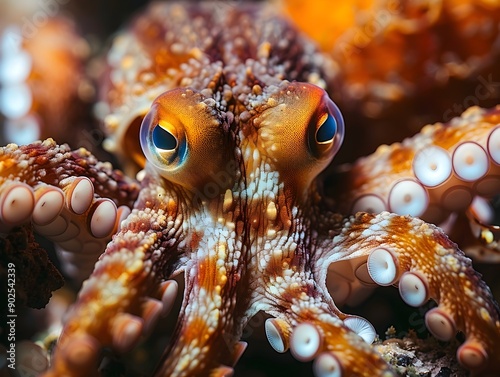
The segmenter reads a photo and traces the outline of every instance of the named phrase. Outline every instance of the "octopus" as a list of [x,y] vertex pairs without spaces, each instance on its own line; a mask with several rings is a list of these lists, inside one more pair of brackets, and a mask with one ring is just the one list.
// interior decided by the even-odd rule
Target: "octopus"
[[[500,8],[494,1],[445,1],[433,3],[406,1],[359,2],[340,5],[338,15],[324,15],[324,3],[309,13],[288,2],[281,7],[271,3],[152,3],[116,37],[105,60],[95,112],[102,121],[106,138],[103,146],[118,158],[125,174],[82,147],[74,149],[51,138],[19,145],[11,143],[0,149],[0,229],[8,258],[42,252],[32,233],[40,234],[55,244],[65,274],[84,281],[73,306],[69,310],[48,367],[41,376],[99,376],[99,361],[104,348],[125,355],[153,332],[159,319],[171,310],[180,291],[175,276],[184,275],[185,287],[175,330],[154,372],[154,376],[229,376],[247,346],[240,338],[246,325],[261,311],[269,315],[264,327],[269,344],[280,354],[289,351],[299,361],[310,362],[315,376],[396,376],[396,372],[371,345],[377,334],[368,319],[344,312],[338,307],[375,286],[396,286],[404,303],[418,308],[433,299],[438,305],[425,314],[425,324],[435,338],[446,343],[463,332],[463,341],[456,352],[458,362],[476,376],[500,374],[500,309],[490,289],[462,250],[449,237],[458,214],[468,218],[479,248],[497,253],[494,199],[500,188],[500,108],[471,107],[446,122],[425,126],[419,133],[398,143],[380,146],[373,154],[330,169],[349,129],[337,104],[359,104],[363,114],[381,119],[410,98],[422,98],[446,80],[461,80],[495,64]],[[77,113],[66,106],[89,93],[80,63],[84,44],[70,23],[54,18],[27,40],[3,37],[1,48],[9,63],[1,66],[3,90],[0,106],[8,122],[36,128],[38,137],[68,134],[66,123]],[[58,57],[74,63],[75,77],[53,67],[54,84],[69,89],[49,107],[46,93],[30,90],[48,78],[41,71],[53,71],[37,58],[40,35],[70,35],[76,49]],[[376,19],[380,28],[359,41],[359,27]],[[407,41],[417,43],[412,61],[401,60]],[[443,28],[463,36],[464,43],[447,44],[451,37]],[[328,18],[323,34],[312,20],[317,16]],[[46,53],[50,57],[69,46],[55,43]],[[15,240],[19,233],[28,240],[20,247]],[[44,274],[55,274],[53,267],[43,265]],[[12,37],[18,32],[12,27],[4,35]],[[488,95],[488,85],[478,93]],[[54,116],[66,110],[67,117]]]

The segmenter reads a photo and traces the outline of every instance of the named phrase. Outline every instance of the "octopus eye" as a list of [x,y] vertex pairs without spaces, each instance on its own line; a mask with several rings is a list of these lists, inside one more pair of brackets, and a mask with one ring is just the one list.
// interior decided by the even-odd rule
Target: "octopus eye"
[[187,88],[178,88],[163,93],[154,100],[149,111],[143,119],[140,131],[140,144],[148,165],[168,181],[198,193],[204,189],[205,185],[222,171],[228,171],[226,167],[230,161],[229,152],[233,149],[226,147],[227,138],[225,134],[221,119],[205,101],[205,97],[198,92]]
[[153,106],[143,120],[140,132],[140,143],[147,159],[161,171],[179,166],[185,161],[187,149],[186,141],[183,128],[178,125],[176,126],[159,115],[157,106]]
[[319,159],[328,158],[334,155],[339,149],[343,139],[344,133],[344,128],[343,119],[339,109],[329,97],[325,95],[322,98],[317,111],[313,114],[309,124],[309,146],[310,152],[315,158]]
[[309,83],[291,82],[293,83],[283,82],[280,90],[270,95],[271,99],[261,112],[258,107],[256,115],[252,120],[254,127],[258,131],[260,152],[268,156],[277,169],[293,186],[299,190],[309,185],[316,176],[328,166],[341,146],[344,135],[344,122],[340,111],[324,89]]
[[333,140],[337,132],[337,123],[334,117],[329,114],[325,114],[321,119],[319,127],[316,132],[316,141],[320,144],[325,144],[333,142]]
[[158,124],[153,130],[152,135],[152,140],[156,148],[167,151],[172,151],[176,149],[178,145],[177,138],[171,133]]

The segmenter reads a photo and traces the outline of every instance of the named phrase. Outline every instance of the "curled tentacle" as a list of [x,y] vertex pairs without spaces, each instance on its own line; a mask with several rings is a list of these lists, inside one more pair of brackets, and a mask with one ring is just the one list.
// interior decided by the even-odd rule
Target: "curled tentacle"
[[477,198],[491,199],[497,193],[500,186],[499,130],[497,126],[500,108],[486,110],[475,107],[465,111],[460,118],[456,118],[447,124],[438,124],[424,127],[421,132],[413,137],[392,145],[379,147],[375,153],[359,160],[351,166],[347,167],[333,179],[339,184],[331,190],[340,196],[338,207],[339,211],[346,214],[361,211],[376,213],[386,210],[405,215],[418,216],[427,221],[437,224],[444,224],[453,212],[467,212]]
[[364,318],[344,314],[338,310],[329,295],[323,283],[316,284],[317,277],[313,278],[313,274],[300,267],[301,262],[298,256],[285,257],[287,253],[279,251],[271,256],[267,270],[268,280],[263,295],[268,298],[270,307],[266,311],[277,318],[266,321],[266,333],[269,341],[276,351],[285,352],[289,347],[293,356],[301,361],[315,361],[313,366],[316,377],[329,376],[373,375],[394,376],[393,372],[380,355],[375,352],[369,344],[376,338],[373,326]]
[[[302,314],[306,317],[300,318],[293,330],[290,341],[292,354],[298,359],[302,361],[314,360],[313,367],[315,376],[320,377],[333,375],[338,376],[365,375],[373,374],[387,377],[395,375],[380,355],[378,355],[364,339],[355,333],[341,320],[321,312],[316,313],[305,310]],[[358,362],[363,359],[363,363]]]
[[[470,260],[447,237],[439,228],[416,219],[383,212],[379,215],[361,214],[349,219],[341,233],[334,238],[334,251],[363,253],[368,258],[357,258],[357,264],[365,267],[368,274],[359,275],[379,285],[398,285],[403,300],[413,306],[421,306],[429,299],[434,299],[439,306],[426,314],[426,323],[431,333],[441,340],[451,340],[458,330],[464,332],[466,339],[457,352],[457,358],[464,367],[475,372],[488,373],[498,373],[500,366],[497,358],[500,336],[500,312],[490,290],[473,269]],[[326,263],[325,259],[321,258],[318,267]],[[351,256],[357,257],[358,253]]]
[[[294,357],[301,361],[314,361],[313,368],[316,376],[382,375],[387,376],[394,375],[390,368],[380,355],[369,345],[375,339],[375,329],[366,319],[341,312],[331,298],[326,286],[326,271],[329,263],[321,259],[323,251],[327,252],[327,247],[316,248],[317,239],[311,240],[307,238],[288,240],[282,245],[278,244],[271,250],[257,256],[261,279],[256,290],[259,298],[257,308],[264,311],[276,318],[267,320],[265,328],[269,342],[276,351],[281,353],[289,349]],[[330,234],[331,229],[337,229],[342,218],[336,216],[318,221],[324,225],[329,224],[330,229],[325,229],[325,234]],[[328,254],[332,258],[346,259],[350,256],[354,257],[363,255],[363,251],[353,250],[340,251],[336,255]],[[324,230],[317,228],[321,235]]]
[[177,284],[172,281],[161,282],[178,269],[176,247],[183,240],[182,215],[173,199],[166,198],[166,190],[155,180],[144,179],[140,196],[134,209],[122,225],[120,232],[115,236],[98,262],[92,275],[84,284],[76,303],[67,319],[56,349],[51,367],[44,376],[85,376],[97,373],[97,365],[100,350],[104,347],[111,347],[115,352],[124,353],[130,351],[139,341],[142,335],[149,333],[160,316],[165,315],[171,308],[177,292]]
[[[65,252],[80,254],[77,257],[70,255],[68,259],[68,272],[73,268],[80,278],[87,277],[93,265],[118,227],[121,215],[128,212],[138,194],[139,187],[136,182],[124,176],[121,172],[112,169],[111,164],[99,162],[96,158],[83,148],[73,151],[67,146],[58,146],[52,139],[23,146],[12,144],[2,148],[0,152],[0,229],[4,232],[8,232],[14,227],[31,221],[36,232],[55,242]],[[72,267],[73,263],[83,265]]]
[[[29,217],[40,230],[56,221],[63,210],[78,216],[88,214],[89,210],[96,212],[103,203],[102,198],[110,198],[115,205],[131,207],[139,191],[138,184],[133,180],[124,176],[120,171],[112,169],[111,164],[99,162],[92,154],[83,148],[72,151],[67,145],[58,146],[51,138],[45,141],[22,146],[10,144],[0,150],[0,171],[2,218],[2,225],[7,227],[24,223]],[[93,223],[89,215],[87,229],[96,238],[102,237],[104,233],[109,234],[112,230],[98,229],[100,224]],[[16,214],[8,209],[16,210],[22,214]],[[107,210],[111,209],[110,204],[105,204]]]

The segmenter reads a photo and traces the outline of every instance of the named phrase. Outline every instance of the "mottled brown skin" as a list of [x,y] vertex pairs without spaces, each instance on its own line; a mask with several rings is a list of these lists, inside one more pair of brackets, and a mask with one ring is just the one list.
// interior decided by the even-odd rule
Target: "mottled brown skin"
[[[154,5],[115,44],[110,54],[112,84],[106,99],[111,113],[105,119],[111,149],[126,145],[137,169],[146,161],[140,155],[139,140],[148,159],[140,183],[140,191],[131,213],[122,223],[84,285],[64,327],[49,370],[43,376],[96,376],[100,352],[106,346],[122,354],[134,347],[157,319],[156,309],[167,307],[163,282],[182,272],[187,283],[176,332],[155,373],[159,376],[228,376],[245,347],[239,341],[244,325],[260,310],[276,318],[281,340],[299,360],[320,360],[335,361],[343,376],[394,376],[391,366],[347,325],[355,317],[341,312],[331,298],[325,280],[330,264],[347,260],[356,275],[362,267],[370,271],[363,282],[373,286],[379,277],[371,261],[379,254],[390,258],[379,264],[394,268],[394,276],[382,285],[396,285],[409,276],[416,276],[424,291],[422,303],[431,298],[438,302],[439,313],[453,324],[451,336],[462,330],[467,340],[457,354],[460,361],[475,373],[499,373],[500,324],[498,305],[468,259],[440,229],[415,218],[385,212],[344,217],[336,212],[323,191],[319,174],[330,164],[342,141],[343,125],[340,114],[324,89],[330,61],[289,25],[264,7],[212,5]],[[3,149],[10,167],[33,187],[43,175],[21,173],[22,158],[12,146]],[[313,353],[304,355],[298,333],[306,327],[320,341]],[[71,152],[58,161],[71,167],[75,157]],[[77,154],[83,167],[91,157],[81,150]],[[106,191],[106,185],[97,192],[117,198],[119,191]],[[402,161],[411,154],[402,149],[393,158]],[[46,155],[60,149],[48,140]],[[430,321],[432,329],[440,333],[440,325]],[[137,120],[143,119],[143,127],[138,135]],[[37,151],[38,143],[22,149]],[[163,70],[154,71],[158,60]]]

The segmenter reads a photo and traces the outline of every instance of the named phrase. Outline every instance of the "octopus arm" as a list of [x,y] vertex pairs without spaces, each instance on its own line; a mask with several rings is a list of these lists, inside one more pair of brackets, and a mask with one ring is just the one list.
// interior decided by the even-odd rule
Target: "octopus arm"
[[[306,283],[292,300],[288,301],[287,310],[272,309],[267,312],[276,317],[266,320],[266,334],[271,345],[277,352],[285,352],[289,347],[293,356],[300,361],[307,362],[313,360],[313,368],[315,376],[325,376],[329,375],[342,376],[396,376],[380,355],[369,345],[374,339],[374,329],[365,319],[357,316],[340,313],[333,313],[328,304],[315,294],[307,294]],[[353,330],[353,324],[360,324],[359,332]],[[321,291],[316,287],[317,292]],[[362,364],[358,360],[363,360]]]
[[465,335],[466,339],[457,352],[458,359],[463,366],[475,372],[486,373],[498,373],[500,369],[498,358],[500,339],[500,312],[488,286],[481,280],[480,275],[473,270],[471,262],[455,244],[437,227],[426,223],[419,219],[384,212],[378,215],[360,213],[347,219],[342,230],[330,243],[330,252],[322,255],[317,261],[314,269],[318,275],[325,274],[324,270],[332,261],[337,260],[336,253],[345,253],[343,259],[354,258],[350,261],[354,277],[365,285],[376,284],[384,286],[392,285],[397,286],[404,301],[411,306],[420,306],[430,299],[435,300],[439,305],[426,314],[426,325],[434,336],[439,340],[446,341],[453,339],[457,331],[462,331]]
[[243,329],[249,316],[247,309],[249,307],[248,288],[250,284],[245,270],[245,266],[238,258],[233,239],[227,237],[226,230],[223,226],[206,229],[208,240],[200,239],[198,244],[193,248],[184,271],[185,275],[185,289],[183,302],[178,321],[173,343],[165,353],[160,365],[156,371],[155,376],[228,376],[233,374],[233,368],[246,348],[246,343],[240,341]]
[[[467,212],[473,226],[477,237],[482,236],[481,229],[493,229],[494,209],[489,203],[500,187],[500,164],[499,151],[500,129],[498,125],[500,114],[500,106],[489,110],[473,107],[464,112],[461,116],[445,124],[439,123],[424,127],[421,132],[413,137],[392,145],[379,147],[376,152],[369,156],[358,160],[351,166],[346,166],[334,177],[335,185],[331,192],[342,198],[338,203],[338,210],[345,214],[353,214],[359,211],[377,213],[386,210],[404,215],[418,216],[426,221],[440,225],[448,223],[453,213]],[[485,243],[493,243],[493,237],[489,237],[490,241]]]
[[319,252],[309,260],[299,247],[294,251],[276,250],[269,257],[267,262],[264,283],[261,287],[263,298],[258,301],[267,303],[266,307],[260,308],[275,318],[269,318],[265,324],[266,335],[272,347],[278,352],[283,353],[289,349],[295,358],[304,362],[313,361],[313,368],[315,376],[396,376],[383,359],[370,345],[376,335],[373,326],[366,320],[358,316],[344,314],[335,305],[324,283],[321,279],[319,270],[325,266],[322,262],[314,263],[319,257]]
[[[166,352],[154,376],[224,376],[233,374],[233,368],[246,347],[246,343],[239,341],[243,328],[243,313],[236,308],[235,290],[231,289],[229,281],[215,259],[209,257],[199,263],[190,261],[185,271],[186,289],[173,343]],[[214,275],[207,275],[210,270]]]
[[173,272],[182,270],[178,246],[182,239],[182,217],[174,201],[162,185],[161,179],[152,174],[143,180],[141,193],[131,214],[122,222],[120,231],[107,246],[106,250],[97,263],[91,276],[83,285],[77,300],[66,322],[54,353],[51,367],[43,376],[80,376],[97,375],[99,352],[104,347],[109,347],[119,353],[124,353],[132,349],[139,341],[142,335],[151,331],[159,317],[170,310],[177,294],[177,283],[168,279]]
[[118,170],[113,170],[111,164],[98,161],[90,152],[83,148],[71,150],[68,145],[57,145],[53,139],[49,139],[22,146],[10,144],[0,149],[0,183],[5,184],[6,181],[16,181],[23,182],[32,187],[42,184],[56,186],[64,190],[71,184],[71,177],[85,176],[89,178],[93,186],[94,193],[98,196],[112,198],[117,205],[126,205],[131,207],[138,195],[139,187],[136,181],[126,177]]
[[105,248],[123,215],[130,212],[130,208],[138,195],[139,185],[133,180],[126,177],[120,172],[112,169],[111,164],[99,162],[91,153],[82,148],[73,151],[66,145],[58,145],[51,139],[23,146],[12,144],[0,149],[0,231],[7,233],[15,227],[31,222],[34,226],[34,230],[57,244],[63,249],[72,253],[77,252],[81,254],[92,255],[92,265]]

